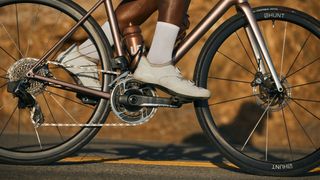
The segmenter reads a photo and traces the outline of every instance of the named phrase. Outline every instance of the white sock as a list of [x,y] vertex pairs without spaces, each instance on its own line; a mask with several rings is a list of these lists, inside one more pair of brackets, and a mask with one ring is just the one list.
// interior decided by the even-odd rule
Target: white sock
[[[87,40],[79,46],[79,52],[82,54],[95,59],[99,59],[99,56],[95,47],[90,39]],[[114,43],[112,36],[110,25],[108,21],[106,23],[102,25],[102,29],[106,36],[111,46],[115,44]]]
[[172,54],[176,39],[180,29],[178,26],[169,23],[163,22],[158,21],[156,27],[155,32],[150,50],[147,56],[148,59],[151,64],[155,64],[159,65],[164,64],[169,64],[172,59]]

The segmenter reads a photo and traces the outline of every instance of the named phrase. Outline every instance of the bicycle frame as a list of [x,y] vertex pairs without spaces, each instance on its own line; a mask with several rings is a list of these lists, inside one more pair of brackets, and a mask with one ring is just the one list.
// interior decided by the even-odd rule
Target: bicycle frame
[[[245,29],[257,60],[257,64],[261,64],[261,54],[272,76],[279,92],[283,92],[283,89],[277,74],[275,70],[270,56],[264,40],[254,16],[251,8],[247,0],[220,0],[198,24],[186,37],[173,55],[173,63],[175,64],[179,62],[182,58],[203,36],[225,13],[229,9],[234,6],[246,16],[249,26]],[[26,75],[27,77],[40,80],[59,85],[66,89],[76,92],[80,92],[107,99],[110,99],[110,93],[91,89],[46,77],[40,76],[35,73],[38,67],[42,65],[49,56],[58,48],[60,44],[66,41],[87,18],[103,3],[105,5],[111,28],[112,35],[115,43],[115,50],[117,57],[124,56],[124,51],[122,48],[122,43],[117,21],[112,3],[112,0],[100,0],[88,11],[89,12],[78,21],[62,39],[55,44],[38,62]],[[261,68],[263,73],[264,69],[265,68]]]

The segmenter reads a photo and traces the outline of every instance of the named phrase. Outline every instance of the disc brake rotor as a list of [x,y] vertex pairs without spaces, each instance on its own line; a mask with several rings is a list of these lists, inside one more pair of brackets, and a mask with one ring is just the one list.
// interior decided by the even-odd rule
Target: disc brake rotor
[[278,91],[274,82],[272,79],[271,74],[265,74],[267,75],[263,75],[261,84],[256,86],[253,86],[253,94],[256,95],[256,101],[259,106],[265,109],[265,108],[270,107],[268,108],[272,111],[278,111],[282,109],[287,106],[287,104],[292,96],[292,92],[289,84],[285,78],[281,78],[281,83],[284,88],[284,92],[278,92]]

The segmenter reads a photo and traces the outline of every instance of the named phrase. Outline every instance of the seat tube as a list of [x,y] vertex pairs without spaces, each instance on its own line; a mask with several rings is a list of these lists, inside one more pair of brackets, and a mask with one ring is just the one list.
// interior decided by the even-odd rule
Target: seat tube
[[120,32],[118,23],[114,10],[112,3],[112,0],[105,0],[105,5],[109,21],[111,29],[111,31],[114,41],[115,51],[118,57],[119,56],[124,56],[124,52],[122,48],[122,44]]
[[238,5],[239,9],[243,12],[247,19],[249,23],[249,27],[253,31],[248,33],[252,33],[252,34],[256,41],[255,41],[257,44],[267,65],[270,72],[275,83],[278,91],[281,92],[283,91],[283,87],[282,86],[279,78],[274,67],[270,54],[268,50],[265,42],[262,35],[259,27],[250,6],[247,2],[243,2],[245,3],[239,3]]

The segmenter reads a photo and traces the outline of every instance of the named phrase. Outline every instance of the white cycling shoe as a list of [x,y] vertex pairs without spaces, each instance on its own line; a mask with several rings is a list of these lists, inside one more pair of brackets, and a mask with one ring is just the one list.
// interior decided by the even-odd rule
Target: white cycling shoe
[[176,67],[172,65],[158,66],[154,66],[148,62],[147,58],[143,56],[140,61],[137,68],[132,76],[136,79],[143,82],[158,85],[165,88],[175,94],[181,96],[188,98],[197,99],[208,99],[211,95],[210,91],[206,89],[197,86],[192,82],[188,80],[184,80],[180,72]]
[[57,59],[58,62],[63,64],[67,70],[71,72],[80,81],[79,83],[86,87],[99,90],[101,89],[101,85],[99,81],[99,77],[97,71],[97,64],[98,60],[89,57],[80,53],[77,46],[74,44],[69,48],[65,51],[60,54],[59,55]]

